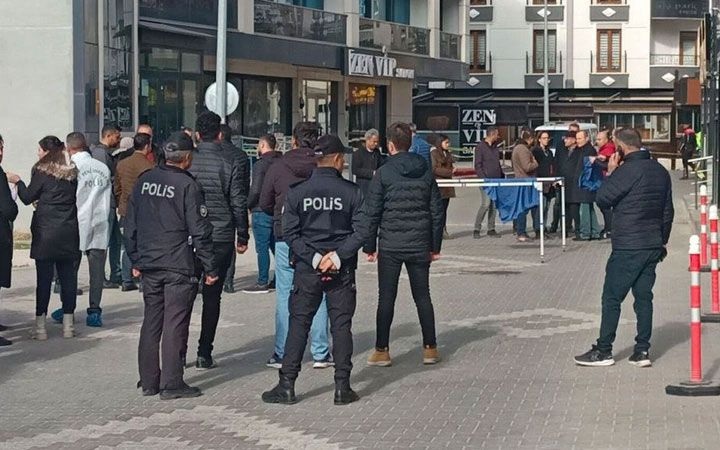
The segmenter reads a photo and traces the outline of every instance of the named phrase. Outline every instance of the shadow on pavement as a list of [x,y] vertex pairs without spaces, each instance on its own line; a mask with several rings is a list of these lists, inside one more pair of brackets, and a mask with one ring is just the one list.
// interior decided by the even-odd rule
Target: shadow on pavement
[[[689,327],[687,323],[681,322],[669,322],[653,330],[651,341],[652,347],[650,351],[651,358],[655,360],[660,358],[672,348],[689,340]],[[617,353],[616,359],[625,359],[632,355],[634,347],[630,346]]]

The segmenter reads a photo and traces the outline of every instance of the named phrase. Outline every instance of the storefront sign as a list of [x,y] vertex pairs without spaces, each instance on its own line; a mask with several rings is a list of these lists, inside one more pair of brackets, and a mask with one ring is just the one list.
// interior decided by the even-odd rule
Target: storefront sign
[[486,109],[460,108],[460,145],[463,147],[474,147],[485,138],[487,126],[497,124],[497,115],[495,109]]
[[414,69],[397,68],[397,59],[390,57],[365,54],[349,50],[348,53],[348,60],[347,75],[353,75],[371,77],[385,77],[389,78],[414,79]]
[[652,8],[652,17],[657,18],[702,18],[704,13],[708,11],[708,0],[654,0],[651,2]]

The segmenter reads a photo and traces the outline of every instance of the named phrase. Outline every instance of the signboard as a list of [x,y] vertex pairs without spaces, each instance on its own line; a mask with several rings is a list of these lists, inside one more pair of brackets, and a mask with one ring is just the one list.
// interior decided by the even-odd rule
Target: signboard
[[398,68],[396,59],[388,56],[374,55],[360,53],[353,50],[348,50],[347,75],[371,77],[397,78],[400,79],[414,79],[414,69]]
[[708,0],[652,0],[652,18],[702,18],[709,9]]
[[460,115],[459,119],[460,125],[460,147],[474,147],[486,137],[486,128],[497,123],[497,115],[495,109],[469,108],[460,108]]

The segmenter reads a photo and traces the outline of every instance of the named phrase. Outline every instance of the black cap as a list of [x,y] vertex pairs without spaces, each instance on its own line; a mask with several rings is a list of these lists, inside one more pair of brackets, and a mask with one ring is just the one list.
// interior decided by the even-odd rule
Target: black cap
[[332,135],[328,134],[320,137],[317,142],[314,150],[316,155],[321,156],[326,156],[338,153],[345,154],[345,147],[339,137]]

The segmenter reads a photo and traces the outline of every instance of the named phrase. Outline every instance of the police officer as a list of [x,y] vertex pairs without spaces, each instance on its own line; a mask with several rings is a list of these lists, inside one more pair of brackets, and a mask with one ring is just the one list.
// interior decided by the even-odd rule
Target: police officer
[[362,245],[365,234],[362,230],[362,194],[357,185],[342,178],[341,173],[344,166],[344,147],[338,136],[326,135],[318,140],[316,151],[319,157],[316,168],[309,179],[294,186],[287,195],[282,216],[283,235],[290,246],[294,265],[293,292],[290,299],[290,321],[282,367],[279,372],[280,381],[276,387],[262,395],[263,402],[271,403],[294,404],[297,400],[293,388],[298,375],[312,322],[325,293],[334,345],[333,354],[335,365],[335,405],[350,404],[360,398],[351,388],[349,380],[352,367],[351,359],[353,348],[351,325],[356,306],[355,272],[357,265],[357,253]]
[[[178,131],[162,146],[167,163],[146,172],[138,178],[129,201],[126,218],[126,248],[133,267],[133,276],[138,277],[142,274],[145,309],[139,344],[139,363],[140,381],[138,385],[146,396],[160,394],[160,399],[169,399],[200,396],[200,388],[188,386],[183,379],[183,375],[192,307],[198,288],[198,262],[205,274],[205,283],[212,286],[218,279],[212,248],[212,227],[207,217],[207,210],[200,187],[187,171],[192,162],[193,143],[190,137]],[[159,363],[159,348],[162,335],[162,372]]]

